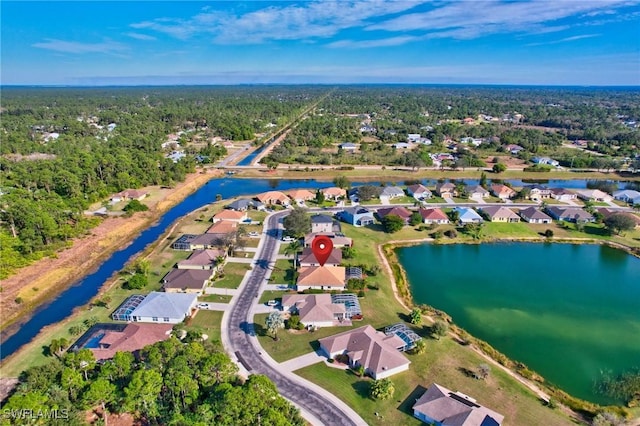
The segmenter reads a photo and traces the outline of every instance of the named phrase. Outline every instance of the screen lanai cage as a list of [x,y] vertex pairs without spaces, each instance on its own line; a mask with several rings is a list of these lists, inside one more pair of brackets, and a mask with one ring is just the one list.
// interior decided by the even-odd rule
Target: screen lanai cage
[[144,295],[132,295],[125,300],[112,314],[112,319],[116,321],[132,321],[131,314],[140,304],[144,300],[146,296]]
[[401,338],[405,342],[405,346],[401,350],[406,351],[413,349],[416,345],[417,341],[423,339],[404,323],[398,323],[393,325],[387,326],[385,329],[385,334],[390,335],[394,334]]

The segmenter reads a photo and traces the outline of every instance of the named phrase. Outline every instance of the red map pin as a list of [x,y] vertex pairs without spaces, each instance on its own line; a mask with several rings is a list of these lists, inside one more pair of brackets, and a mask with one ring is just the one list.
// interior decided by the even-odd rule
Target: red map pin
[[325,264],[333,250],[333,245],[332,241],[329,237],[322,235],[315,237],[312,243],[311,248],[314,255],[322,267]]

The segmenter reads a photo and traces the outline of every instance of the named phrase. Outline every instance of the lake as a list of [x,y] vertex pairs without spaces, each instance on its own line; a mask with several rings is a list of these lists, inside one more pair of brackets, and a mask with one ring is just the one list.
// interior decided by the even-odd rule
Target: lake
[[601,404],[616,402],[595,393],[594,384],[601,376],[601,371],[610,371],[616,374],[640,365],[640,260],[622,251],[605,246],[539,243],[497,243],[476,245],[438,245],[428,244],[396,249],[400,262],[406,270],[414,300],[418,304],[427,304],[450,314],[454,322],[475,336],[487,342],[513,360],[522,362],[560,388],[577,397]]

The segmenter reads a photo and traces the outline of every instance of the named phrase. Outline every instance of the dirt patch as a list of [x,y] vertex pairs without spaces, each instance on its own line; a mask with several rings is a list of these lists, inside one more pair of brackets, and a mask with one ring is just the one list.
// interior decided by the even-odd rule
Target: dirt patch
[[[219,170],[189,174],[185,181],[172,188],[149,187],[144,189],[153,195],[145,202],[151,210],[128,217],[109,217],[92,230],[89,235],[74,240],[70,247],[58,252],[55,256],[42,259],[20,270],[14,275],[2,281],[3,292],[0,302],[0,310],[2,314],[2,323],[0,330],[6,331],[7,327],[41,303],[61,291],[69,285],[98,267],[102,260],[115,251],[129,244],[134,236],[156,220],[160,215],[211,179],[221,174]],[[19,297],[23,299],[19,305],[15,301]]]
[[16,378],[0,378],[0,402],[4,401],[11,393],[15,388],[20,381]]

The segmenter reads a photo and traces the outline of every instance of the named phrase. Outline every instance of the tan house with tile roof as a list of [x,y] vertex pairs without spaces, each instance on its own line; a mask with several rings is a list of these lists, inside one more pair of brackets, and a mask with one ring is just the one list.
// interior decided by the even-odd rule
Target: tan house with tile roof
[[491,193],[498,198],[504,200],[510,199],[516,196],[516,191],[509,187],[503,184],[492,184],[490,187]]
[[224,221],[235,222],[242,222],[248,219],[248,215],[246,211],[240,211],[225,209],[213,216],[212,221],[214,223],[224,220]]
[[346,197],[346,190],[342,188],[336,187],[328,187],[330,188],[321,189],[321,190],[325,197],[325,199],[331,200],[335,200],[342,197]]
[[290,200],[288,196],[283,193],[279,191],[268,191],[257,195],[255,198],[262,203],[268,205],[278,204],[279,205],[290,205]]
[[385,378],[408,369],[410,362],[399,350],[407,344],[395,334],[389,335],[376,331],[370,324],[362,327],[324,338],[319,340],[321,350],[331,359],[339,355],[347,355],[350,367],[354,368],[360,366],[365,369],[365,373],[377,380]]
[[296,286],[298,291],[302,291],[308,289],[333,290],[344,291],[346,282],[346,268],[338,266],[323,266],[315,267],[311,266],[309,267],[302,267],[298,270],[299,274]]
[[305,189],[301,189],[297,190],[293,190],[287,193],[289,197],[293,200],[297,202],[301,202],[310,200],[315,199],[315,193]]
[[228,234],[233,233],[237,231],[238,223],[226,220],[222,220],[215,222],[212,226],[207,229],[206,234]]
[[285,294],[282,298],[282,304],[283,310],[288,310],[299,315],[300,321],[303,325],[315,327],[350,326],[351,322],[346,316],[346,306],[341,303],[332,303],[332,299],[330,294]]
[[502,206],[489,206],[487,207],[482,207],[481,210],[488,215],[491,222],[496,222],[511,223],[520,222],[520,217],[510,209]]
[[304,236],[304,247],[310,247],[312,243],[316,236],[324,235],[330,238],[333,244],[334,248],[350,247],[353,245],[353,241],[351,238],[337,235],[333,232],[329,233],[325,232],[319,232],[315,233],[310,233]]

